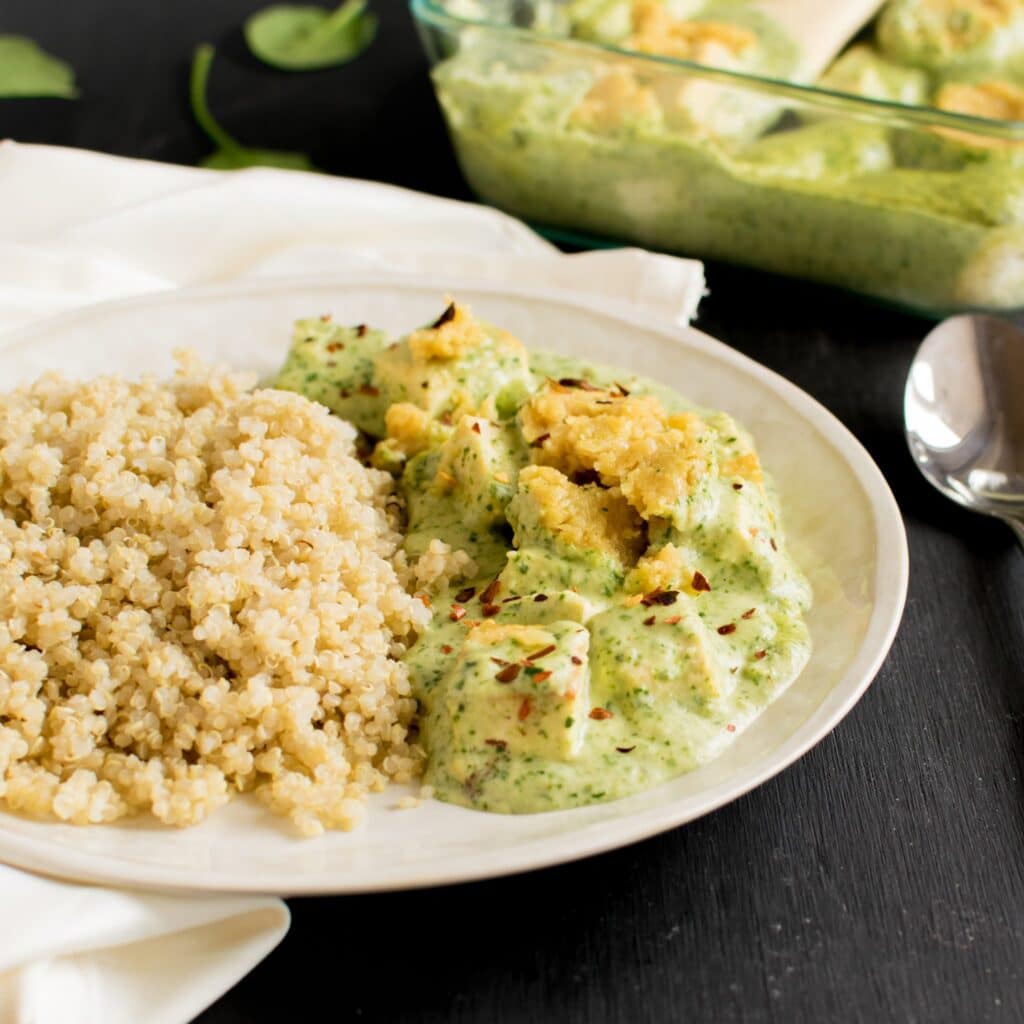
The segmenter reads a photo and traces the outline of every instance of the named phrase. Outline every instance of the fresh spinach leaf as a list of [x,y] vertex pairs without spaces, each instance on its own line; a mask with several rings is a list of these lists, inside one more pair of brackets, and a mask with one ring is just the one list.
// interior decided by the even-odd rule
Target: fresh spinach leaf
[[371,44],[376,33],[377,19],[367,8],[367,0],[345,0],[334,12],[315,6],[272,5],[248,18],[244,28],[245,38],[252,53],[265,63],[284,70],[299,71],[319,69],[344,64],[358,56]]
[[48,54],[29,38],[13,35],[0,35],[0,98],[29,97],[41,97],[74,98],[78,95],[74,79],[74,73],[70,65]]
[[215,52],[213,45],[203,43],[195,51],[190,77],[190,100],[193,114],[198,125],[214,144],[217,149],[202,161],[203,166],[219,169],[237,169],[255,166],[268,166],[288,169],[312,171],[316,169],[307,155],[303,153],[246,147],[229,135],[214,118],[209,108],[206,96],[208,79]]

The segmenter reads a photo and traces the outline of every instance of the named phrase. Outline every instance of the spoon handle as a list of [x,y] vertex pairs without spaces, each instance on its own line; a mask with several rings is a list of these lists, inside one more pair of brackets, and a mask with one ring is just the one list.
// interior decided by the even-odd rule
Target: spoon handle
[[1013,518],[1008,518],[1007,521],[1017,538],[1017,539],[1020,544],[1022,549],[1024,549],[1024,520]]

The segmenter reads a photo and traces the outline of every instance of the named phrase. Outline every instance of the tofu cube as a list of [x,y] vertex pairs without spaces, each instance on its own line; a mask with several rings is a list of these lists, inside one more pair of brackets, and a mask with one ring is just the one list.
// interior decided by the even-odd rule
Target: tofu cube
[[470,771],[477,760],[471,755],[491,749],[552,760],[571,761],[581,750],[589,706],[587,658],[589,635],[580,623],[564,621],[538,626],[484,622],[469,631],[454,666],[446,691],[446,710],[450,721],[454,755],[450,767],[455,778]]

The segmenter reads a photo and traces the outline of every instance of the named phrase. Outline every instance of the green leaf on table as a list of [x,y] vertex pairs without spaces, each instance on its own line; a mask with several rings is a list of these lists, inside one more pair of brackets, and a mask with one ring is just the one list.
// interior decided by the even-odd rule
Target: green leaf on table
[[371,44],[376,33],[377,19],[367,8],[366,0],[346,0],[333,12],[317,6],[272,5],[249,17],[244,27],[245,38],[252,53],[267,64],[284,70],[297,71],[313,70],[344,64],[358,56]]
[[25,37],[13,35],[0,35],[0,98],[29,97],[40,97],[75,98],[78,94],[75,85],[73,69],[66,63],[46,53],[33,41]]
[[220,149],[203,159],[202,166],[213,169],[232,170],[258,166],[276,167],[284,169],[310,171],[316,169],[305,153],[247,148],[230,149]]
[[313,171],[317,169],[306,154],[298,152],[251,148],[244,146],[227,133],[214,118],[209,108],[206,95],[208,78],[215,53],[214,46],[202,43],[195,51],[190,77],[190,102],[195,120],[216,147],[215,151],[202,161],[203,166],[218,169],[238,169],[256,166],[267,166],[295,170]]

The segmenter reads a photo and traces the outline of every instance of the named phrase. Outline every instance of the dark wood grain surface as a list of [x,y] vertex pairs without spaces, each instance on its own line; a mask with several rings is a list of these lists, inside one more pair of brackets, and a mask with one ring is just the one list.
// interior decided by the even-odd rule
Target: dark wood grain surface
[[[1024,560],[1005,529],[950,506],[917,477],[902,440],[900,408],[903,376],[927,323],[824,290],[730,268],[709,266],[710,289],[698,325],[787,376],[827,405],[859,436],[882,467],[903,510],[909,533],[912,565],[909,606],[892,654],[866,697],[832,735],[781,776],[713,815],[650,841],[577,864],[507,879],[422,892],[293,901],[294,927],[276,952],[198,1019],[204,1024],[262,1021],[645,1022],[1019,1021],[1024,1019],[1024,652]],[[246,56],[238,27],[259,0],[0,0],[0,32],[25,32],[75,65],[83,91],[80,101],[0,101],[0,135],[189,164],[208,149],[188,114],[184,90],[191,51],[203,39],[220,47],[211,89],[214,108],[231,131],[248,143],[310,150],[322,168],[464,198],[468,195],[453,161],[409,16],[400,0],[373,0],[383,25],[372,51],[345,69],[293,76],[262,69]]]

